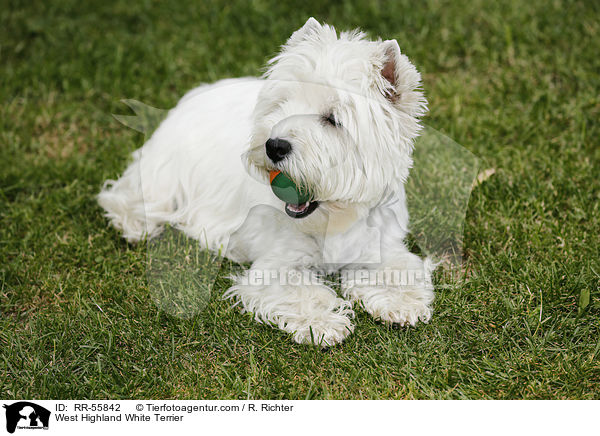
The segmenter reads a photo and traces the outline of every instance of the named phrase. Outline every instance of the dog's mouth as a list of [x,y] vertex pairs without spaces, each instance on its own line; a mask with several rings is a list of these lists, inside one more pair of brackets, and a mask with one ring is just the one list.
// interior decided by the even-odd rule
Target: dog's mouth
[[303,204],[297,204],[285,203],[285,211],[287,215],[293,218],[303,218],[309,215],[316,210],[319,205],[319,201],[308,201]]

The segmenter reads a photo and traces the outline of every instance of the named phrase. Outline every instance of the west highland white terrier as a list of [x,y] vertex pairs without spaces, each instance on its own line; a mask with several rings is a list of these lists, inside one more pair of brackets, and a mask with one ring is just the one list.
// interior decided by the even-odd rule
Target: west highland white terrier
[[[157,236],[168,223],[213,252],[223,252],[236,263],[252,263],[224,294],[259,321],[274,325],[291,334],[296,342],[331,346],[344,340],[354,330],[352,302],[358,302],[370,315],[383,322],[404,325],[430,320],[433,291],[431,280],[432,262],[409,252],[404,242],[409,227],[404,185],[410,171],[413,142],[421,130],[419,119],[426,111],[426,101],[422,92],[420,75],[394,40],[370,41],[358,30],[337,34],[334,28],[310,18],[303,27],[293,33],[278,55],[269,61],[264,77],[228,79],[188,91],[141,149],[133,153],[133,160],[120,179],[107,181],[97,199],[111,222],[130,243]],[[304,200],[284,201],[269,184],[281,172],[290,191],[309,193]],[[342,276],[340,298],[325,278],[336,271]]]

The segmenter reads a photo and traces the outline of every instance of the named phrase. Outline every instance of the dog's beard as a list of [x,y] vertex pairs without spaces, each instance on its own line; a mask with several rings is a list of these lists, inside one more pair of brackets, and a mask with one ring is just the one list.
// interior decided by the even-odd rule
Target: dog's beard
[[269,173],[274,170],[281,171],[313,195],[310,201],[301,204],[285,203],[283,209],[290,218],[300,219],[312,216],[311,222],[316,220],[314,212],[319,211],[328,215],[332,214],[336,216],[337,227],[346,227],[345,222],[354,220],[359,214],[355,211],[371,207],[379,202],[387,189],[387,185],[380,180],[381,177],[367,177],[364,164],[356,156],[348,155],[345,160],[336,166],[329,163],[333,158],[315,165],[310,165],[306,163],[297,155],[274,164],[266,155],[264,142],[260,140],[244,154],[243,160],[249,173],[257,180],[265,184],[269,184]]

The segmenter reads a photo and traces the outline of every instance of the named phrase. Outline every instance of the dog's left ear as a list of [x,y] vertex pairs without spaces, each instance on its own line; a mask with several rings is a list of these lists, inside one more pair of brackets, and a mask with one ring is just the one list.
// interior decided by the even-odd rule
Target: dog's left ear
[[406,56],[401,53],[400,48],[396,40],[387,40],[380,43],[380,52],[383,56],[383,62],[381,65],[380,75],[385,80],[382,90],[388,100],[401,110],[413,116],[422,116],[426,111],[426,101],[421,90],[421,77],[414,65],[410,62]]
[[314,18],[310,17],[302,27],[294,32],[287,41],[287,45],[291,46],[307,39],[314,35],[319,33],[323,28],[321,24]]

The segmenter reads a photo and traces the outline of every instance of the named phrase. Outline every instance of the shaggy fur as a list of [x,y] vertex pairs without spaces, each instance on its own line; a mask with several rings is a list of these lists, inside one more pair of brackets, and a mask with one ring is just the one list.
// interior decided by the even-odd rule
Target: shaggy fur
[[[173,225],[212,251],[223,250],[233,261],[253,263],[250,269],[236,279],[226,295],[259,321],[270,323],[289,333],[299,343],[317,343],[323,346],[339,343],[354,330],[352,302],[357,301],[373,316],[388,323],[409,324],[430,320],[433,291],[430,276],[434,265],[409,252],[404,243],[409,223],[403,186],[410,169],[413,142],[420,130],[419,119],[426,111],[426,101],[420,89],[420,75],[394,41],[370,41],[359,31],[341,33],[312,19],[294,33],[271,62],[263,78],[225,79],[214,84],[200,86],[185,95],[143,147],[133,154],[133,161],[118,181],[108,180],[98,198],[112,224],[131,242],[159,234],[165,222]],[[319,206],[305,218],[293,218],[284,212],[287,206],[270,191],[268,175],[270,170],[280,170],[308,189]],[[286,139],[293,147],[283,160],[274,163],[264,151],[267,139]],[[321,279],[323,273],[342,272],[342,299]],[[407,281],[373,280],[373,273],[380,278],[387,273],[401,272]],[[318,272],[299,282],[288,280],[290,272],[302,276],[309,272]],[[365,280],[359,272],[367,272],[371,279]]]

